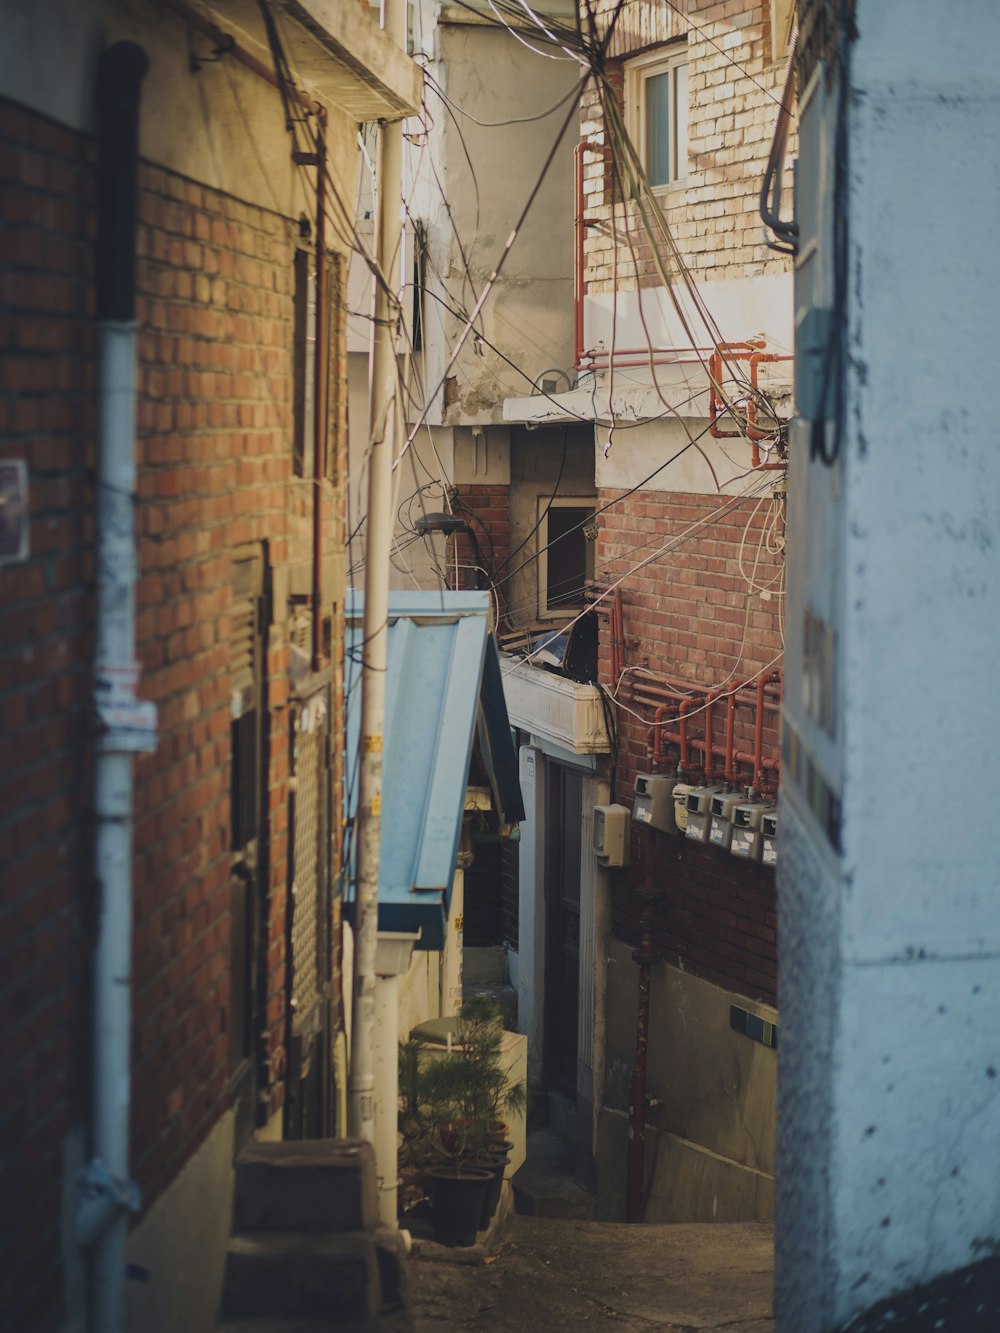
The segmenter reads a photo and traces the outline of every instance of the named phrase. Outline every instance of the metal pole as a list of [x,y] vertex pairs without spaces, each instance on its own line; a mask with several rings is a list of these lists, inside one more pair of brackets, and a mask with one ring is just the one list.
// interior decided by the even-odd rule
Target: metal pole
[[[385,287],[376,282],[371,363],[371,420],[364,593],[361,724],[357,840],[357,871],[351,1060],[349,1083],[349,1122],[352,1134],[375,1144],[375,999],[378,922],[378,883],[388,630],[388,600],[392,527],[392,464],[399,439],[400,424],[396,396],[396,357],[395,314]],[[400,243],[403,124],[382,122],[379,135],[376,257],[387,286],[393,288]],[[405,50],[405,0],[384,0],[383,26]],[[385,1174],[390,1164],[377,1163],[377,1172]]]

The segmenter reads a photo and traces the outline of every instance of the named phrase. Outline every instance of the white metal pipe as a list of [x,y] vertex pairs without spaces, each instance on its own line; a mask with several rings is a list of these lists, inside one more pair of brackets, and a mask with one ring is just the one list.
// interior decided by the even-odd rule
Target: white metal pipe
[[94,961],[91,1162],[80,1183],[79,1242],[90,1249],[92,1282],[91,1327],[95,1333],[125,1333],[127,1214],[138,1206],[138,1192],[129,1179],[130,1056],[131,1017],[133,753],[155,748],[155,707],[136,701],[135,620],[136,545],[135,540],[135,378],[137,327],[133,319],[135,208],[139,88],[149,63],[144,51],[133,43],[119,43],[103,52],[98,73],[99,140],[97,286],[98,447],[96,477],[96,612],[93,693],[97,737],[94,780],[95,870],[99,895],[99,919]]
[[[378,885],[388,629],[389,558],[393,532],[392,467],[401,428],[396,391],[396,313],[382,284],[376,284],[371,365],[371,418],[362,663],[361,748],[359,771],[353,1020],[349,1088],[349,1121],[352,1134],[375,1144],[375,988],[378,921]],[[388,285],[393,287],[401,237],[402,121],[380,126],[378,161],[377,259]],[[405,0],[383,0],[383,26],[405,50]],[[378,1175],[387,1175],[388,1167],[376,1161]]]
[[398,1012],[400,981],[399,975],[377,975],[375,987],[375,1060],[374,1064],[375,1148],[379,1216],[381,1224],[395,1227],[397,1219],[398,1179],[397,1159],[398,1085]]

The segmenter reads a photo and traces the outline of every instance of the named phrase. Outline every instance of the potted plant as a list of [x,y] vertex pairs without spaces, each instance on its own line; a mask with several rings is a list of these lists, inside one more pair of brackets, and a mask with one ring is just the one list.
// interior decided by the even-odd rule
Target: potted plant
[[498,1152],[494,1134],[502,1113],[522,1109],[526,1099],[523,1085],[511,1085],[502,1054],[502,1031],[499,1007],[487,997],[479,996],[466,1001],[459,1014],[455,1044],[448,1053],[426,1063],[419,1078],[418,1099],[423,1099],[426,1120],[439,1161],[429,1170],[435,1237],[448,1244],[472,1245],[477,1230],[487,1225],[500,1194],[507,1150]]

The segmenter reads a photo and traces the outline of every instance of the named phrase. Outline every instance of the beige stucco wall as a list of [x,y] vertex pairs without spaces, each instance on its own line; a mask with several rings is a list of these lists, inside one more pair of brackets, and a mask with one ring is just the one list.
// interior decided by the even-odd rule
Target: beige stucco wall
[[[657,1222],[763,1220],[773,1216],[776,1079],[776,1051],[730,1029],[730,1006],[734,1004],[775,1023],[778,1011],[699,979],[674,966],[654,965],[651,982],[647,1083],[648,1098],[644,1219]],[[612,939],[608,952],[605,1102],[598,1115],[597,1183],[599,1216],[611,1219],[624,1217],[628,1135],[628,1090],[634,1052],[637,970],[628,946]]]

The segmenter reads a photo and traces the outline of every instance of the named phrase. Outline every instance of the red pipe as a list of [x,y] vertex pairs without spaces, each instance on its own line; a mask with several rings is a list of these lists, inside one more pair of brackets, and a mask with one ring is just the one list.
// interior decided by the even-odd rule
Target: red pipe
[[722,690],[717,687],[706,694],[704,706],[705,718],[704,748],[705,758],[705,777],[706,785],[711,785],[712,779],[714,751],[713,744],[713,703]]
[[679,728],[679,744],[680,750],[679,767],[682,772],[687,770],[690,765],[687,730],[686,714],[690,708],[696,701],[688,695],[681,702],[678,710]]
[[[755,396],[751,396],[747,409],[746,433],[752,442],[752,466],[756,468],[763,466],[767,468],[784,467],[782,463],[761,465],[760,452],[757,446],[758,441],[774,435],[774,430],[762,431],[757,426],[757,401]],[[795,360],[792,356],[757,351],[749,359],[752,383],[756,389],[758,383],[757,374],[757,366],[763,362],[771,363]]]
[[583,349],[584,329],[584,236],[585,228],[596,224],[584,218],[585,204],[583,167],[583,154],[588,148],[594,151],[603,151],[603,146],[585,138],[580,140],[574,148],[574,165],[576,196],[576,205],[574,225],[575,233],[574,318],[574,368],[581,369],[584,355]]
[[754,741],[754,781],[758,786],[763,780],[763,728],[764,706],[765,676],[762,672],[757,680],[756,709]]
[[731,691],[727,698],[726,730],[724,778],[727,783],[736,783],[733,754],[734,744],[735,709],[736,691]]

